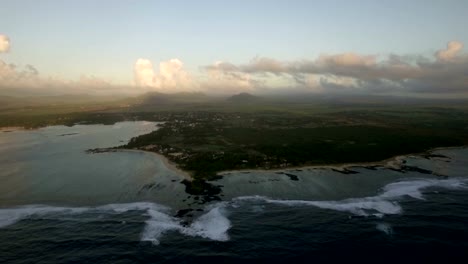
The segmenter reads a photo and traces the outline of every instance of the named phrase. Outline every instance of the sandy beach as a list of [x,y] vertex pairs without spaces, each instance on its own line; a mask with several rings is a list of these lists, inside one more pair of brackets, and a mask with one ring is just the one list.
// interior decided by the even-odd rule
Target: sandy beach
[[[303,166],[287,167],[282,168],[262,169],[263,168],[255,169],[227,170],[218,172],[217,174],[223,176],[233,173],[252,172],[278,172],[295,170],[300,169],[332,169],[342,171],[355,167],[366,167],[379,166],[388,168],[401,169],[404,159],[413,156],[422,156],[430,154],[438,150],[463,148],[467,146],[457,146],[453,147],[440,147],[429,150],[425,152],[400,155],[386,159],[381,161],[371,162],[345,163]],[[179,168],[175,163],[171,162],[168,158],[161,154],[152,151],[133,149],[109,149],[109,151],[117,151],[140,152],[150,153],[159,157],[163,162],[167,168],[175,172],[187,180],[192,181],[193,179],[189,173]]]
[[422,156],[427,155],[439,150],[454,149],[466,148],[468,146],[456,146],[452,147],[440,147],[434,148],[424,152],[401,155],[395,156],[381,161],[369,162],[346,163],[328,164],[320,165],[300,166],[279,168],[265,169],[253,169],[231,170],[221,171],[217,173],[220,175],[226,175],[231,173],[248,172],[277,172],[294,170],[301,169],[326,169],[345,170],[354,167],[366,167],[379,166],[387,168],[401,169],[401,167],[403,160],[409,157],[414,156]]
[[0,127],[0,132],[11,132],[21,130],[27,130],[23,127],[18,127],[12,126],[14,127]]
[[155,152],[143,150],[133,149],[113,149],[110,151],[123,152],[140,152],[149,153],[153,155],[156,155],[164,164],[167,168],[173,171],[184,178],[186,180],[192,181],[193,179],[189,173],[177,167],[177,165],[172,162],[166,157],[165,156]]

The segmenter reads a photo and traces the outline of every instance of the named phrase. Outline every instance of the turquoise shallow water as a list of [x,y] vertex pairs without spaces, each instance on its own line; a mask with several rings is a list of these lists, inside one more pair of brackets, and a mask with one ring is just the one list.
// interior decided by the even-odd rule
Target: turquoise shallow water
[[245,172],[231,173],[212,183],[222,189],[216,200],[204,204],[202,198],[186,193],[181,177],[168,169],[155,155],[142,152],[118,152],[95,154],[87,154],[85,150],[98,147],[108,147],[123,144],[132,137],[156,129],[158,124],[149,122],[124,122],[109,126],[99,125],[64,127],[51,127],[29,131],[0,132],[0,263],[137,263],[248,262],[284,262],[373,261],[383,262],[437,260],[453,262],[468,255],[468,149],[436,150],[437,157],[407,157],[405,170],[393,170],[382,167],[350,167],[352,174],[325,169],[296,169],[277,172]]

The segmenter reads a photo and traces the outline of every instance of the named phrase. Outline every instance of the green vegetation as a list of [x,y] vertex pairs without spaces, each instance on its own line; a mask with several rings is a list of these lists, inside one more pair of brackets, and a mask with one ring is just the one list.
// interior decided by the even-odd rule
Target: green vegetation
[[[110,124],[120,121],[133,120],[164,121],[159,130],[134,138],[126,145],[121,147],[147,150],[162,153],[182,169],[190,172],[198,180],[213,179],[219,171],[236,169],[281,168],[294,166],[377,161],[399,155],[420,152],[436,147],[463,145],[468,144],[468,107],[465,101],[441,101],[415,100],[404,103],[394,98],[342,98],[338,100],[310,98],[262,98],[243,94],[226,99],[220,98],[210,98],[201,94],[181,94],[174,96],[151,94],[135,98],[123,99],[101,103],[92,102],[80,103],[36,104],[28,108],[23,104],[0,106],[0,126],[38,127],[48,125],[66,125],[99,123]],[[186,187],[195,193],[207,190],[202,182]]]
[[138,148],[157,152],[166,156],[185,170],[192,172],[195,179],[209,179],[216,176],[218,171],[238,169],[263,168],[267,169],[306,165],[315,165],[339,163],[379,161],[397,155],[422,152],[435,147],[462,145],[468,144],[468,112],[459,110],[433,109],[411,109],[411,115],[407,114],[409,109],[399,110],[382,109],[352,110],[324,113],[294,114],[286,112],[227,113],[213,112],[189,112],[173,113],[172,118],[157,131],[132,139],[124,148]]

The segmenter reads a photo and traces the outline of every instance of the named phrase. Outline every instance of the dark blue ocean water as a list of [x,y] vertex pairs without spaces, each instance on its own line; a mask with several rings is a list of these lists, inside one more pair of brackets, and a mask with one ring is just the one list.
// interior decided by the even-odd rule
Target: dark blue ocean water
[[[370,262],[385,263],[421,263],[426,262],[465,263],[468,256],[468,150],[464,148],[439,150],[434,157],[404,157],[407,168],[398,170],[382,167],[348,167],[354,173],[313,168],[298,169],[281,172],[243,172],[231,173],[212,183],[221,187],[220,200],[203,203],[201,198],[186,193],[180,177],[167,169],[161,161],[147,153],[127,153],[85,154],[86,140],[104,142],[110,132],[117,133],[109,144],[127,140],[148,123],[135,123],[116,127],[109,126],[57,127],[36,131],[6,133],[0,137],[0,153],[15,150],[13,154],[1,157],[0,218],[0,263],[286,263]],[[75,159],[81,155],[87,162],[73,167],[66,156]],[[78,133],[69,137],[60,136],[70,132]],[[101,167],[104,161],[109,166]]]

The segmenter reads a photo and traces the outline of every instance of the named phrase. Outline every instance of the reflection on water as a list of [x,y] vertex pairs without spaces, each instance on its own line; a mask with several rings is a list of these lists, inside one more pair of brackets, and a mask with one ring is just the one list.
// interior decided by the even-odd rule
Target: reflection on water
[[86,154],[87,149],[99,147],[110,147],[124,144],[134,136],[145,134],[157,129],[157,123],[149,122],[121,122],[114,125],[79,125],[71,127],[59,126],[48,127],[37,130],[19,131],[7,133],[0,133],[0,165],[1,169],[0,174],[0,206],[27,204],[59,204],[74,205],[103,204],[113,202],[126,202],[155,199],[153,195],[146,197],[150,190],[159,189],[158,201],[170,200],[167,196],[171,197],[179,195],[183,188],[178,185],[154,184],[155,179],[165,183],[180,179],[178,175],[166,168],[162,162],[150,153],[138,152],[116,152],[96,154]]
[[[129,151],[86,154],[87,149],[110,147],[126,143],[130,138],[157,129],[157,123],[145,122],[124,122],[113,125],[57,126],[28,131],[0,132],[0,263],[36,263],[39,255],[44,263],[77,262],[108,263],[151,263],[161,261],[179,263],[216,255],[235,263],[248,259],[260,259],[270,263],[294,257],[329,260],[331,255],[341,262],[350,259],[329,252],[348,250],[348,255],[358,259],[370,250],[386,252],[390,243],[397,256],[406,255],[415,243],[420,243],[419,253],[422,257],[430,251],[445,257],[466,251],[468,237],[466,226],[468,211],[468,148],[436,150],[432,156],[406,157],[403,168],[352,166],[342,170],[307,168],[273,171],[232,172],[211,183],[219,188],[219,201],[211,200],[205,205],[203,197],[187,193],[181,177],[168,169],[158,157],[150,153]],[[436,242],[437,250],[427,249]]]
[[[0,165],[2,169],[0,173],[0,206],[5,207],[17,205],[39,204],[60,205],[101,205],[110,203],[153,202],[180,209],[200,207],[206,199],[185,193],[185,186],[181,184],[181,177],[167,168],[158,156],[143,152],[113,152],[94,154],[85,153],[86,149],[111,147],[124,144],[133,137],[158,129],[156,122],[123,122],[112,125],[79,125],[71,127],[55,126],[26,131],[22,130],[5,133],[0,133]],[[406,170],[399,170],[376,166],[364,167],[353,166],[343,170],[312,168],[293,169],[281,171],[226,172],[223,178],[210,183],[217,188],[221,188],[221,193],[216,199],[229,200],[242,196],[263,196],[276,199],[307,200],[341,200],[353,197],[364,197],[377,195],[385,185],[404,179],[424,178],[439,179],[443,176],[452,177],[466,177],[468,170],[466,164],[468,157],[468,149],[440,149],[428,157],[412,156],[405,159]]]

